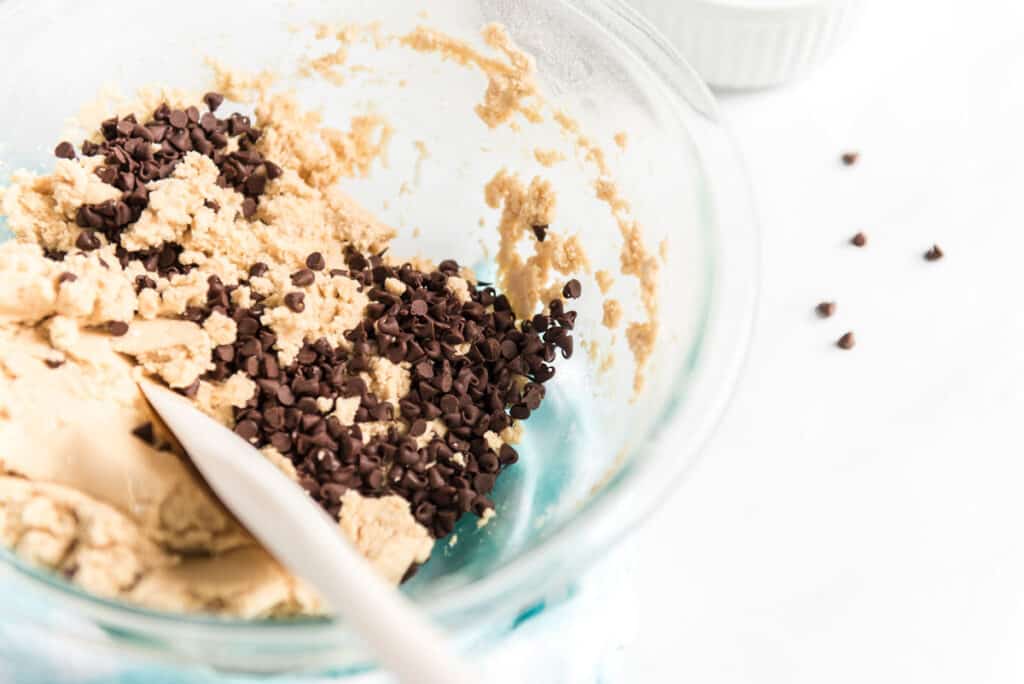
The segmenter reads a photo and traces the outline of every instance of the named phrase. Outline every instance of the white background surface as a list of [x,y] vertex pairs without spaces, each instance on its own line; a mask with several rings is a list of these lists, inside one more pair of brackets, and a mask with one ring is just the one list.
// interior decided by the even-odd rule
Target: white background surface
[[[639,534],[633,576],[640,614],[638,639],[628,651],[635,682],[814,682],[1024,682],[1024,310],[1024,219],[1024,2],[872,2],[854,36],[830,63],[801,82],[777,91],[721,97],[751,171],[762,220],[764,255],[762,304],[750,363],[733,406],[698,472]],[[837,317],[821,322],[812,307],[824,298],[838,301]],[[942,244],[948,258],[932,265],[920,257],[933,241]],[[851,353],[830,346],[848,328],[860,342]],[[861,150],[861,164],[846,170],[837,160],[845,149]],[[869,234],[870,245],[861,251],[845,243],[859,229]]]

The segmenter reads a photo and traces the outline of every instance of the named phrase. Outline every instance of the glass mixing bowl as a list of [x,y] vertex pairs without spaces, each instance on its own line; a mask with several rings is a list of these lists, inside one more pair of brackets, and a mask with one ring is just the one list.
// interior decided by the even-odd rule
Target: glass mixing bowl
[[[202,88],[207,54],[241,69],[285,65],[314,44],[310,33],[292,30],[312,22],[380,21],[388,32],[407,30],[420,22],[480,45],[479,30],[486,22],[503,22],[520,46],[537,57],[542,88],[552,106],[575,115],[585,132],[600,143],[653,251],[662,243],[660,332],[643,391],[632,397],[632,366],[623,336],[601,329],[599,297],[580,300],[580,337],[614,351],[618,364],[602,371],[600,354],[583,353],[561,366],[544,408],[528,423],[519,463],[504,475],[494,495],[499,515],[482,529],[464,519],[454,546],[441,539],[435,556],[403,590],[465,648],[501,638],[525,614],[558,593],[640,523],[688,474],[722,412],[737,378],[750,334],[756,295],[757,236],[746,178],[711,94],[674,50],[620,0],[440,0],[426,4],[405,0],[220,2],[140,0],[130,3],[72,0],[7,0],[0,3],[0,88],[9,103],[0,112],[0,178],[15,168],[48,169],[68,116],[111,81],[126,91],[153,83]],[[594,172],[578,158],[544,169],[532,150],[565,144],[551,125],[489,131],[471,112],[486,85],[482,76],[431,54],[355,48],[349,63],[371,63],[375,71],[352,76],[342,89],[299,78],[290,83],[304,102],[324,106],[325,120],[345,123],[353,114],[371,109],[384,114],[396,129],[387,166],[360,180],[345,181],[346,189],[402,232],[391,250],[474,264],[485,281],[493,275],[497,214],[485,205],[482,186],[501,168],[549,177],[559,193],[559,224],[581,234],[594,266],[617,272],[621,236],[606,207],[594,198]],[[248,622],[154,612],[92,596],[3,552],[0,568],[20,589],[1,598],[3,618],[42,626],[50,635],[84,640],[106,648],[238,671],[317,671],[345,675],[371,663],[366,649],[343,623],[326,619]],[[628,311],[639,308],[638,289],[621,277],[614,290]],[[618,131],[629,132],[625,151],[611,142]],[[417,155],[415,141],[425,141],[429,156]]]

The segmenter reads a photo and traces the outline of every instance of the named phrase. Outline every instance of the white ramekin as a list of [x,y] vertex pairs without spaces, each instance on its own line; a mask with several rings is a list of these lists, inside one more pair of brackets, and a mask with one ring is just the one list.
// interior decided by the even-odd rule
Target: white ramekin
[[849,33],[863,4],[863,0],[629,0],[677,45],[687,59],[710,85],[721,88],[746,89],[780,85],[800,76],[827,59]]

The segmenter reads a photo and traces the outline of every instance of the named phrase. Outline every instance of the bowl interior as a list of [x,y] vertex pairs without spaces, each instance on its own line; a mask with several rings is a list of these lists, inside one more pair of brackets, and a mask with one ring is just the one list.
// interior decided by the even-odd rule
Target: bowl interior
[[[306,106],[322,108],[325,122],[345,129],[352,116],[371,111],[384,115],[395,129],[386,166],[377,164],[368,178],[343,181],[346,190],[401,232],[391,251],[397,255],[455,259],[475,267],[480,280],[493,280],[499,213],[485,204],[483,186],[503,167],[527,180],[537,175],[550,179],[558,192],[557,231],[580,234],[593,268],[617,275],[609,294],[622,302],[627,324],[642,314],[637,279],[620,275],[621,230],[593,188],[598,173],[551,120],[550,111],[564,110],[580,121],[581,130],[604,150],[616,181],[644,230],[644,241],[660,260],[660,332],[641,392],[633,394],[633,367],[624,331],[602,327],[601,297],[592,274],[584,274],[576,357],[560,366],[543,409],[528,421],[518,463],[504,474],[494,494],[498,516],[482,529],[467,518],[404,589],[417,600],[435,604],[538,554],[554,570],[568,558],[594,552],[560,544],[560,537],[651,453],[642,448],[686,396],[690,374],[700,354],[713,294],[716,226],[706,169],[682,110],[693,113],[648,64],[577,3],[542,0],[441,0],[423,6],[402,0],[323,2],[285,0],[246,4],[181,0],[170,13],[159,0],[118,3],[37,1],[0,3],[0,53],[9,67],[0,74],[0,90],[18,105],[0,109],[0,183],[13,169],[49,170],[53,145],[67,135],[69,118],[106,88],[129,94],[139,87],[162,84],[196,90],[209,87],[208,55],[243,70],[273,69],[280,73],[279,87],[293,88]],[[480,72],[400,47],[354,46],[348,62],[373,68],[350,73],[342,87],[296,76],[297,58],[330,50],[330,42],[314,39],[310,22],[338,24],[379,20],[387,33],[401,33],[423,23],[483,47],[478,30],[489,21],[503,22],[519,45],[537,58],[542,89],[551,105],[545,123],[488,129],[472,111],[487,85]],[[567,160],[547,168],[535,158],[536,149],[559,149]],[[528,598],[510,591],[510,612],[523,608]],[[117,613],[106,610],[102,620],[119,629]],[[109,36],[114,30],[118,39],[82,40],[82,36]],[[629,137],[624,149],[614,141],[621,131]]]

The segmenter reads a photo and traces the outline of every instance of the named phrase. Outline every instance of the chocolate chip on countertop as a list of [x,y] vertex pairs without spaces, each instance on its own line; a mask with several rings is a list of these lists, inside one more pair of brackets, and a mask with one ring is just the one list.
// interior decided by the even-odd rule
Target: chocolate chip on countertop
[[829,318],[834,315],[837,307],[836,303],[831,301],[823,301],[817,305],[815,309],[819,317],[824,318]]
[[71,160],[76,158],[76,153],[73,145],[70,142],[64,141],[57,145],[54,151],[54,155],[58,158],[62,159]]
[[857,247],[862,247],[866,246],[868,240],[866,234],[862,232],[859,232],[851,238],[850,243]]
[[837,346],[841,349],[846,350],[850,350],[854,348],[856,344],[855,336],[853,332],[847,332],[838,339]]
[[851,166],[855,165],[858,161],[860,156],[859,152],[851,151],[842,154],[841,159],[842,163],[846,166]]
[[581,283],[576,279],[571,279],[564,287],[562,292],[564,297],[568,299],[575,299],[580,297],[582,290]]
[[65,361],[60,359],[46,359],[44,362],[47,367],[51,369],[55,369],[59,368],[65,364]]
[[928,261],[936,261],[940,260],[944,257],[944,253],[942,249],[937,245],[934,245],[925,253],[924,258]]

